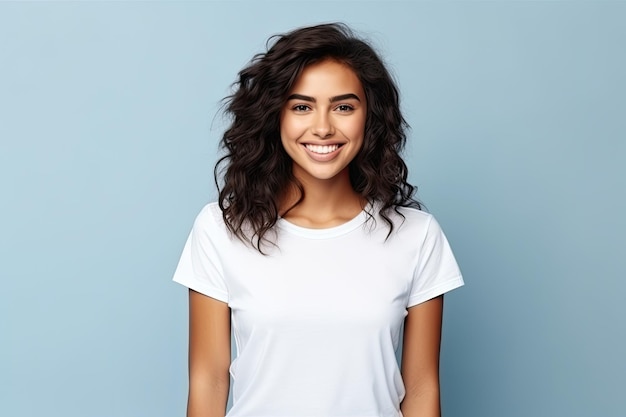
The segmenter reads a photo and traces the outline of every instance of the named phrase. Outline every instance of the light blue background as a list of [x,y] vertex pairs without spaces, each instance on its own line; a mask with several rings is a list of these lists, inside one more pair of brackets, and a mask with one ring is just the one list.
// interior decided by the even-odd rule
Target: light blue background
[[188,232],[200,206],[216,197],[211,177],[223,121],[216,113],[238,70],[263,46],[267,36],[307,24],[343,19],[377,44],[399,80],[406,115],[413,128],[407,158],[412,180],[420,187],[419,195],[447,231],[468,285],[447,296],[442,354],[442,398],[445,417],[626,416],[625,318],[626,154],[626,2],[462,2],[446,3],[374,2],[258,3],[114,3],[0,3],[0,340],[0,416],[183,416],[186,399],[186,290],[169,281]]

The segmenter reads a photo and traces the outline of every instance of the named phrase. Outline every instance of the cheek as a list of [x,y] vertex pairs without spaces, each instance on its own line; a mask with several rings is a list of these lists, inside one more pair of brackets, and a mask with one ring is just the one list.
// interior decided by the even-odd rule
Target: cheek
[[343,124],[342,129],[343,133],[350,139],[355,140],[363,139],[365,132],[365,117],[357,119],[352,119]]
[[286,116],[281,118],[280,127],[281,138],[283,141],[297,138],[301,135],[304,128],[301,122],[292,117]]

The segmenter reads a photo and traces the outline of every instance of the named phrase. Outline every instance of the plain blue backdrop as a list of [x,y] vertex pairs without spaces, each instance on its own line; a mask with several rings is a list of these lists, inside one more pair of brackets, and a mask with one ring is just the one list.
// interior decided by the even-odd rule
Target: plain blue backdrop
[[187,291],[170,280],[192,222],[202,205],[215,198],[212,169],[224,120],[216,113],[236,74],[264,45],[268,36],[308,24],[340,20],[350,24],[379,48],[399,82],[405,114],[412,127],[406,158],[420,197],[445,228],[468,284],[447,296],[442,351],[442,398],[445,417],[626,416],[625,318],[626,152],[626,3],[618,2],[140,2],[0,3],[0,416],[92,417],[183,416],[186,400]]

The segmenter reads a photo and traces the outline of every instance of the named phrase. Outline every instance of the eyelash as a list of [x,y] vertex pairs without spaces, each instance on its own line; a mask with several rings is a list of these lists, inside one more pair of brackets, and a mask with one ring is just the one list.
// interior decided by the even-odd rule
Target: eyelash
[[[310,106],[304,104],[300,104],[293,106],[292,109],[297,112],[303,112],[307,111],[311,109]],[[350,105],[346,104],[340,104],[342,105],[338,105],[335,109],[340,111],[341,112],[348,112],[354,110],[354,107]]]
[[292,110],[299,112],[303,112],[311,109],[310,108],[308,105],[301,104],[300,104],[293,106]]

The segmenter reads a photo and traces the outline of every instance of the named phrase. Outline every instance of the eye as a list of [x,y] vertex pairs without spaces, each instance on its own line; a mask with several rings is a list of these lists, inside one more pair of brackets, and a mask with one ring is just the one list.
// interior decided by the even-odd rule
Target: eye
[[340,112],[349,112],[355,109],[354,108],[354,107],[350,105],[346,104],[342,104],[336,107],[336,109]]
[[297,112],[305,112],[311,109],[310,108],[308,105],[302,104],[298,104],[294,106],[291,109]]

